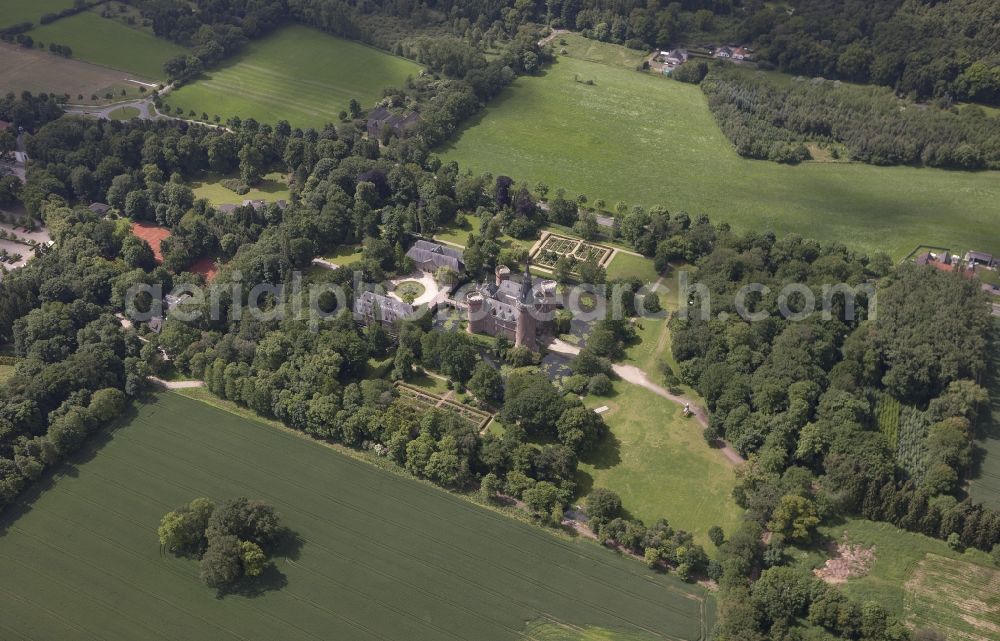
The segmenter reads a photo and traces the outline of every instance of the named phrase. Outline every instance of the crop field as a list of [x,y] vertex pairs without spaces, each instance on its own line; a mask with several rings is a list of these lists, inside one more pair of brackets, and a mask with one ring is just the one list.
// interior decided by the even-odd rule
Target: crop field
[[[686,210],[690,215],[706,214],[739,230],[793,232],[866,250],[885,250],[899,259],[918,244],[928,243],[1000,253],[1000,233],[994,204],[1000,201],[1000,172],[971,173],[907,167],[879,167],[850,163],[805,163],[794,166],[740,158],[718,128],[698,87],[626,67],[573,58],[574,46],[539,76],[518,78],[449,143],[437,150],[446,161],[455,160],[464,168],[538,182],[594,199],[645,205],[661,204],[671,211]],[[568,44],[578,36],[566,36]]]
[[[125,90],[128,98],[140,97],[139,85],[125,81],[130,76],[125,72],[70,58],[65,58],[37,49],[29,49],[5,43],[0,43],[0,59],[4,60],[0,68],[0,94],[22,92],[68,94],[72,103],[91,103],[106,102],[104,95],[110,92],[118,99],[123,99],[120,91]],[[96,96],[96,100],[91,100],[91,96]]]
[[25,22],[31,22],[38,26],[41,16],[47,13],[54,13],[73,6],[73,0],[3,0],[0,16],[0,28],[6,27]]
[[941,626],[949,630],[949,638],[973,641],[990,641],[1000,629],[1000,570],[949,559],[935,554],[928,554],[918,564],[911,579],[906,585],[905,611],[918,626],[926,622]]
[[34,29],[29,34],[36,40],[48,44],[52,42],[70,46],[73,52],[73,57],[115,69],[120,69],[146,79],[164,79],[163,65],[170,58],[184,54],[186,50],[173,42],[157,37],[146,31],[129,27],[113,19],[101,17],[97,12],[90,10]]
[[680,406],[662,399],[642,387],[619,381],[614,384],[615,393],[609,397],[586,397],[585,404],[592,409],[606,404],[610,409],[601,415],[610,427],[610,434],[599,445],[595,453],[580,462],[580,495],[597,486],[612,489],[621,496],[624,508],[633,516],[641,519],[648,525],[664,517],[673,527],[691,532],[711,555],[715,549],[706,535],[712,525],[720,525],[727,533],[733,531],[739,522],[741,511],[730,495],[735,482],[735,471],[721,452],[711,449],[704,440],[701,426],[693,419],[684,419]]
[[[300,436],[171,392],[141,407],[126,423],[97,437],[100,441],[60,470],[44,492],[27,495],[28,507],[10,509],[0,524],[0,637],[47,639],[224,639],[481,640],[523,639],[527,624],[537,623],[572,629],[608,629],[642,639],[699,639],[712,626],[713,604],[699,587],[685,584],[585,541],[563,539],[422,483],[388,472]],[[160,555],[155,531],[160,518],[168,510],[197,496],[260,498],[274,505],[297,537],[298,547],[277,565],[258,593],[218,596],[198,581],[196,561]]]
[[899,442],[899,426],[901,407],[899,401],[886,394],[883,393],[878,396],[875,406],[875,414],[879,430],[886,438],[891,449],[895,450]]
[[[961,553],[950,549],[945,542],[898,529],[889,524],[849,518],[844,524],[819,528],[822,534],[840,543],[845,540],[852,545],[859,545],[874,552],[874,561],[865,574],[846,579],[841,588],[854,599],[877,601],[902,618],[913,628],[929,627],[945,633],[949,641],[988,641],[996,638],[996,631],[1000,625],[1000,570],[993,565],[986,553],[974,549]],[[814,551],[799,561],[812,568],[821,565],[827,554],[818,554]]]
[[383,88],[402,85],[408,76],[416,76],[422,68],[416,63],[359,43],[341,39],[301,25],[290,25],[264,38],[251,42],[221,67],[206,71],[202,78],[170,94],[166,101],[172,107],[219,115],[224,119],[235,116],[273,123],[283,118],[294,126],[319,128],[330,122],[337,122],[340,110],[347,110],[349,101],[354,97],[366,109],[381,97]]

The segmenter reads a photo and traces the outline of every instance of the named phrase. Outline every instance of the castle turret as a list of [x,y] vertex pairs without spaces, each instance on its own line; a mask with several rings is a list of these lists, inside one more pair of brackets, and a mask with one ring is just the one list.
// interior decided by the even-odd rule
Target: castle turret
[[467,317],[468,323],[468,331],[472,333],[483,332],[485,329],[484,324],[486,315],[485,312],[485,300],[482,294],[478,290],[468,294],[466,298],[468,305]]
[[495,273],[496,277],[496,285],[499,286],[505,281],[509,280],[511,273],[509,268],[505,265],[499,265],[496,269]]

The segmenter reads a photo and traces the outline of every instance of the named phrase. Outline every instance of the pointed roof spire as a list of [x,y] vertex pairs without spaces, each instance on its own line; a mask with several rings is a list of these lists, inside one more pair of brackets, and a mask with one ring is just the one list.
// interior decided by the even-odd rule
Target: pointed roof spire
[[521,285],[520,299],[522,303],[528,304],[532,302],[531,291],[532,293],[532,278],[530,272],[530,266],[531,262],[530,256],[525,259],[525,265],[524,274]]

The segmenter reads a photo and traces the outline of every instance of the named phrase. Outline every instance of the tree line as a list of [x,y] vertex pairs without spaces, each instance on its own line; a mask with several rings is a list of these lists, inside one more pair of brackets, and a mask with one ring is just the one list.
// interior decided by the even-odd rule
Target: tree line
[[[979,106],[957,107],[924,106],[900,100],[890,90],[842,84],[834,81],[796,79],[782,87],[763,76],[717,63],[700,84],[712,112],[721,129],[742,156],[784,162],[797,162],[811,157],[803,143],[810,142],[829,147],[835,158],[842,153],[849,159],[877,165],[916,165],[967,170],[1000,168],[1000,120],[989,116]],[[697,63],[687,62],[678,71]]]

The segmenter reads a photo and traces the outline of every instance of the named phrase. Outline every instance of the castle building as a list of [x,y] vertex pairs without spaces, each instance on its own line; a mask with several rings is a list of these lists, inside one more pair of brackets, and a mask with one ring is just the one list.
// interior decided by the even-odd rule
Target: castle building
[[467,295],[469,331],[493,336],[504,335],[518,347],[522,346],[538,351],[538,336],[549,330],[552,323],[551,317],[557,305],[555,281],[545,280],[534,282],[529,270],[530,264],[525,266],[525,271],[520,282],[512,280],[510,269],[504,265],[497,268],[495,282],[485,282]]
[[395,333],[398,321],[405,320],[414,314],[415,308],[411,305],[388,296],[382,295],[366,290],[355,298],[353,313],[356,321],[363,325],[367,325],[376,320],[391,334]]

